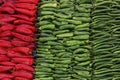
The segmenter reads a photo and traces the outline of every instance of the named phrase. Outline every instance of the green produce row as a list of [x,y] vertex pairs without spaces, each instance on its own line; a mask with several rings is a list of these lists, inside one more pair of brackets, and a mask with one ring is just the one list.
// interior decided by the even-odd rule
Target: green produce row
[[119,74],[120,69],[119,65],[120,61],[120,41],[119,43],[120,37],[120,31],[119,33],[120,27],[120,22],[119,24],[120,18],[120,10],[119,12],[120,6],[120,1],[118,0],[104,0],[106,1],[100,0],[94,0],[93,4],[92,17],[92,37],[91,35],[92,41],[93,51],[92,51],[94,56],[93,65],[94,72],[93,73],[93,80],[120,80],[120,72]]
[[37,18],[37,25],[36,23],[38,33],[37,36],[38,40],[37,43],[37,47],[36,51],[37,51],[35,62],[35,68],[36,72],[34,73],[35,77],[35,79],[33,80],[120,80],[119,72],[120,70],[119,66],[120,60],[119,61],[120,48],[120,44],[119,40],[120,36],[119,33],[120,27],[119,29],[120,22],[119,24],[120,19],[119,15],[120,11],[119,12],[120,6],[120,1],[118,0],[41,0],[39,4]]

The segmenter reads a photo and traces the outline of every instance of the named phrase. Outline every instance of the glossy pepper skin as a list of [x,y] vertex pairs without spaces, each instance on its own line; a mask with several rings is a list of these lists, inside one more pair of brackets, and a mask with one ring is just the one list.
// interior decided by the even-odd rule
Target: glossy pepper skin
[[29,21],[23,20],[18,19],[20,20],[15,20],[14,23],[15,25],[20,24],[26,24],[33,25],[33,23]]
[[0,29],[0,31],[10,31],[14,29],[16,27],[14,25],[7,23],[5,23],[5,25],[4,23]]
[[16,47],[24,47],[29,45],[31,43],[27,42],[26,42],[17,38],[14,38],[11,42],[12,45]]
[[12,69],[14,68],[11,66],[0,66],[0,72],[4,72]]
[[27,42],[34,42],[35,40],[35,39],[29,36],[23,35],[18,33],[12,32],[12,35],[16,36],[15,37]]
[[36,10],[30,10],[32,11],[25,9],[19,8],[15,8],[16,11],[29,16],[34,16],[34,15],[36,12]]
[[34,34],[31,29],[30,29],[26,27],[18,27],[14,30],[17,32],[22,34],[29,35],[33,36]]
[[15,12],[13,8],[9,7],[0,7],[0,12],[6,12],[10,14],[14,14]]
[[0,80],[4,78],[9,78],[11,79],[15,76],[10,75],[12,74],[4,73],[0,73]]
[[19,52],[24,54],[29,55],[30,51],[31,50],[27,47],[16,47],[12,49],[12,51]]
[[14,7],[20,8],[32,10],[36,9],[35,8],[35,4],[29,3],[18,3],[14,4],[16,6]]
[[23,64],[30,65],[30,67],[33,63],[33,58],[31,57],[27,57],[23,58],[12,58],[12,62],[15,63]]
[[0,45],[0,47],[12,47],[11,43],[9,41],[1,40],[0,39],[0,43],[3,43],[1,44]]
[[16,70],[22,70],[34,72],[34,68],[30,66],[23,64],[19,64],[15,65]]
[[32,17],[26,16],[28,15],[18,14],[13,14],[15,15],[10,15],[13,17],[24,20],[32,22],[33,20],[34,22],[34,18]]
[[6,62],[4,61],[2,62],[0,62],[0,65],[7,66],[13,66],[14,68],[15,64],[14,63],[7,61]]
[[20,70],[19,71],[15,71],[11,74],[16,77],[21,77],[29,79],[32,79],[33,77],[32,73],[28,72],[29,71]]

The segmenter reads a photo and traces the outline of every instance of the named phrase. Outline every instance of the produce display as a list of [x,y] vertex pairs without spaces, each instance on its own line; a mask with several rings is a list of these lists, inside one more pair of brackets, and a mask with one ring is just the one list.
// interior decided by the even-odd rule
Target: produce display
[[120,61],[120,41],[120,13],[119,8],[120,10],[120,0],[0,0],[0,80],[120,80],[120,69],[119,65]]
[[38,35],[37,50],[36,48],[37,53],[35,61],[36,66],[35,70],[36,70],[35,74],[35,78],[34,80],[77,80],[90,80],[90,61],[90,51],[89,49],[91,48],[89,44],[91,44],[89,42],[90,28],[89,30],[91,20],[90,15],[92,5],[90,1],[89,0],[85,1],[75,0],[77,1],[71,0],[60,0],[59,2],[55,0],[41,0],[40,5],[38,8],[38,13],[37,22],[38,20],[37,27],[39,33],[40,31],[40,35]]
[[119,27],[120,23],[119,22],[120,20],[119,15],[120,1],[118,0],[112,0],[114,1],[108,0],[103,1],[101,0],[96,0],[92,3],[94,4],[94,8],[92,12],[92,21],[93,19],[92,26],[92,41],[93,51],[92,51],[94,55],[93,65],[94,71],[93,80],[120,80],[119,70],[120,70],[119,66],[120,60],[119,61],[120,55],[119,57],[120,52],[119,33]]
[[34,59],[32,55],[32,51],[34,48],[35,37],[35,33],[36,29],[34,25],[35,21],[35,17],[36,9],[35,7],[38,1],[39,0],[0,0],[0,80],[32,80],[33,78],[33,74],[34,70],[33,65]]

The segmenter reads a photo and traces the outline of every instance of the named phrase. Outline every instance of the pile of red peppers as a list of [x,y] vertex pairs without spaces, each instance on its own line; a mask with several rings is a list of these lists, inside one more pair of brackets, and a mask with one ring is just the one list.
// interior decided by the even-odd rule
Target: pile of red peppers
[[36,6],[38,2],[38,0],[0,0],[0,80],[32,80],[33,78],[33,74],[34,70],[33,65],[34,59],[32,55],[32,52],[34,48],[34,43],[36,40],[34,36],[35,36],[36,29],[35,28],[35,20]]

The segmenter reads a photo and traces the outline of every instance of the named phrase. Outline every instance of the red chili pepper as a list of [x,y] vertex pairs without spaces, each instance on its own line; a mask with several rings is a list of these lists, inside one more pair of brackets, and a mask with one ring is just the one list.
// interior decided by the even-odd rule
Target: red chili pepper
[[0,65],[7,66],[15,66],[15,64],[11,62],[0,62]]
[[14,14],[15,12],[13,8],[9,7],[0,7],[0,12],[6,12],[10,14]]
[[11,58],[20,57],[22,57],[25,56],[20,53],[13,51],[8,51],[8,52],[7,56]]
[[14,38],[11,42],[11,44],[17,47],[22,47],[23,46],[24,47],[29,45],[30,43],[23,41],[17,38]]
[[9,61],[9,58],[5,55],[0,55],[0,62],[5,61]]
[[5,25],[4,23],[0,29],[1,31],[12,30],[16,27],[15,26],[11,24],[5,23]]
[[37,31],[36,30],[34,26],[31,26],[26,24],[22,24],[16,27],[22,27],[20,28],[24,27],[29,29],[33,32]]
[[4,73],[0,73],[0,80],[4,78],[10,78],[10,79],[14,77],[10,74]]
[[13,80],[9,78],[8,78],[4,78],[1,80]]
[[34,35],[34,33],[32,32],[33,31],[26,27],[18,27],[14,30],[17,32],[23,34],[30,35]]
[[15,77],[15,80],[31,80],[26,78],[20,77]]
[[0,47],[12,47],[11,42],[3,40],[0,40],[0,43],[3,43],[1,44],[0,45]]
[[19,14],[14,15],[16,14],[12,15],[12,16],[16,18],[25,20],[30,21],[35,21],[33,20],[29,17],[27,15]]
[[29,55],[30,51],[30,49],[26,47],[16,47],[12,49],[12,51],[19,52],[24,54]]
[[26,36],[18,33],[12,32],[12,35],[16,36],[15,37],[27,42],[34,42],[35,40],[35,39],[29,36]]
[[11,22],[17,19],[13,17],[4,18],[4,16],[1,20],[0,18],[0,22],[7,22],[5,23]]
[[11,66],[0,66],[0,72],[4,72],[12,69],[14,68]]
[[[14,9],[16,7],[12,4],[13,3],[7,2],[3,4],[2,7],[10,7]],[[10,1],[10,0],[9,0]],[[11,1],[12,1],[12,0]]]
[[9,41],[13,38],[11,37],[1,37],[0,40],[4,40]]
[[28,21],[24,20],[16,20],[15,19],[14,24],[26,24],[33,25],[33,22]]
[[0,36],[1,37],[8,37],[12,36],[11,31],[5,31],[1,33]]
[[35,6],[35,4],[27,3],[18,3],[14,4],[15,6],[16,7],[26,9],[30,9],[31,10],[35,9],[36,4]]
[[14,9],[16,10],[16,11],[29,16],[34,16],[36,12],[36,10],[30,10],[19,8]]
[[21,77],[29,79],[32,79],[33,77],[32,73],[22,70],[18,71],[15,71],[11,74],[16,77]]
[[4,49],[0,48],[0,56],[2,53],[2,55],[7,53]]
[[28,58],[12,58],[12,62],[21,64],[32,65],[33,63],[33,58],[32,58],[26,57]]
[[30,66],[23,64],[19,64],[15,65],[16,70],[24,70],[34,72],[34,68]]
[[31,3],[37,4],[38,2],[38,0],[18,0],[18,2],[20,2]]

